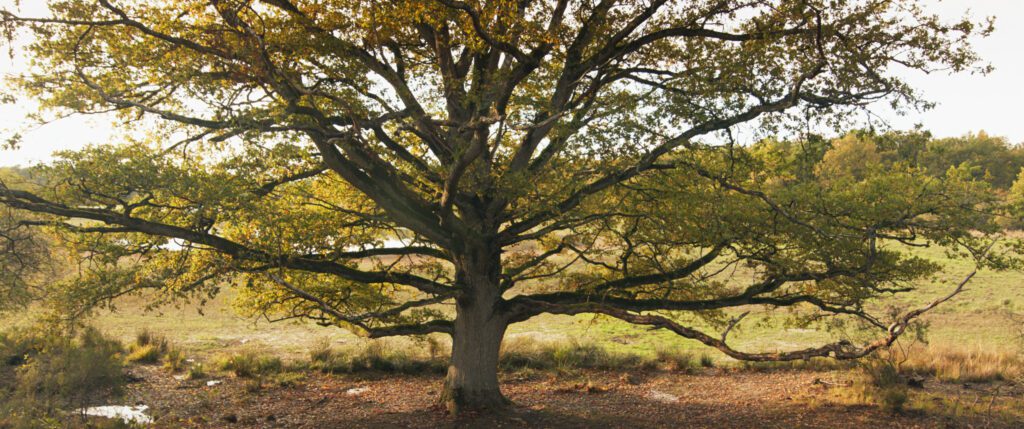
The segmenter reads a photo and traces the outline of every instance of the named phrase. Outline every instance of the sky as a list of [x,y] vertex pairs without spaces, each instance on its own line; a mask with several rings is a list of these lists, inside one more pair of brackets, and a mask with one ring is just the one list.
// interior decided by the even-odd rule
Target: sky
[[[950,137],[983,130],[992,135],[1006,137],[1011,143],[1024,143],[1024,36],[1024,0],[927,0],[927,6],[944,18],[955,19],[968,12],[975,18],[996,16],[996,32],[988,38],[977,40],[975,46],[982,59],[995,67],[995,71],[987,75],[934,73],[930,75],[915,72],[904,75],[908,82],[922,92],[926,99],[938,103],[937,107],[929,111],[899,116],[881,109],[876,110],[893,129],[909,129],[918,124],[938,137]],[[13,105],[0,105],[0,139],[5,139],[15,131],[23,135],[21,148],[17,150],[0,150],[0,166],[27,165],[48,161],[54,151],[78,149],[87,145],[116,140],[117,130],[111,127],[111,119],[103,117],[73,117],[59,120],[40,127],[32,126],[26,115],[36,109],[32,100],[20,99]],[[5,54],[0,56],[0,80],[20,72],[26,68],[25,58],[10,58]],[[22,0],[22,12],[28,16],[41,16],[45,13],[42,0]],[[0,0],[0,7],[9,8],[15,0]]]

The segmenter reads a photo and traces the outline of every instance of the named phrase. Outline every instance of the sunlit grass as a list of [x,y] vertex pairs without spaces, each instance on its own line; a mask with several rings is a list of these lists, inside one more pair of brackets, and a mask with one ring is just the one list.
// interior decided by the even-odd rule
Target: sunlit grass
[[[220,353],[256,348],[287,358],[304,357],[314,343],[324,340],[336,346],[357,347],[367,341],[342,329],[299,322],[270,323],[264,320],[241,317],[232,309],[233,291],[226,290],[202,307],[186,303],[176,307],[170,306],[149,313],[141,309],[147,301],[146,295],[125,297],[118,300],[115,312],[101,312],[90,322],[108,335],[129,343],[141,329],[159,333],[194,356],[207,357]],[[1020,321],[1014,321],[1008,316],[1012,312],[1024,313],[1024,273],[1012,271],[1001,272],[981,271],[963,293],[922,318],[930,324],[927,337],[932,347],[949,349],[984,350],[1000,353],[1013,353],[1022,350]],[[698,356],[705,353],[716,362],[729,362],[725,356],[700,344],[665,331],[653,331],[601,316],[566,316],[542,315],[510,327],[508,339],[525,336],[544,341],[575,341],[600,344],[612,352],[630,353],[649,357],[661,350],[672,349]],[[730,342],[735,348],[751,351],[784,350],[815,345],[855,334],[849,331],[784,326],[785,310],[752,314],[730,334]],[[921,285],[919,290],[879,304],[898,305],[906,308],[919,306],[945,293],[971,269],[969,262],[947,259],[940,248],[914,249],[917,255],[942,262],[947,267],[946,271]],[[717,328],[695,318],[691,325],[714,334]],[[29,318],[23,314],[10,317],[5,322],[16,324]],[[429,346],[421,342],[410,342],[409,347],[422,348]],[[747,274],[740,272],[733,274],[741,277]]]

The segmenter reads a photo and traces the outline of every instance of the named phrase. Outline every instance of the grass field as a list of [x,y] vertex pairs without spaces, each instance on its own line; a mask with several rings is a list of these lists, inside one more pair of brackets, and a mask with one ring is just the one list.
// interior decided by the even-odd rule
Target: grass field
[[[313,345],[325,340],[338,345],[354,345],[366,341],[342,329],[295,322],[272,323],[237,315],[231,305],[234,294],[228,290],[201,308],[188,304],[147,312],[140,310],[146,301],[146,296],[125,297],[117,302],[117,311],[99,313],[91,323],[112,336],[127,340],[143,329],[164,335],[193,354],[201,357],[237,349],[257,348],[286,357],[304,357]],[[1024,273],[1012,271],[999,272],[981,271],[963,293],[927,315],[924,319],[931,324],[928,333],[931,346],[968,352],[982,350],[1009,352],[1022,350],[1020,321],[1011,320],[1010,314],[1024,312]],[[674,350],[706,353],[720,360],[727,360],[723,355],[694,341],[684,339],[664,331],[652,331],[603,317],[544,315],[510,327],[508,338],[526,336],[545,341],[572,341],[601,344],[612,350],[650,355],[659,350]],[[759,314],[748,318],[730,337],[735,347],[753,351],[788,349],[819,343],[845,334],[811,329],[786,327],[777,315]],[[947,259],[940,248],[915,249],[920,256],[939,261],[949,268],[914,292],[878,305],[920,306],[949,291],[971,269],[968,262]]]
[[[768,426],[819,427],[851,426],[868,427],[972,427],[1017,428],[1024,424],[1024,354],[1021,331],[1024,308],[1024,272],[981,272],[963,293],[927,315],[929,345],[917,344],[910,355],[891,353],[850,364],[826,360],[766,365],[733,362],[717,351],[665,331],[653,331],[603,317],[543,315],[510,327],[500,368],[503,391],[517,405],[512,414],[464,421],[439,411],[436,400],[447,362],[438,342],[401,338],[368,341],[342,329],[297,322],[275,323],[239,316],[231,306],[236,292],[228,289],[202,307],[186,303],[144,312],[149,300],[146,295],[123,297],[116,302],[117,311],[99,312],[88,323],[124,344],[114,357],[134,378],[120,397],[86,397],[88,404],[145,404],[157,427],[207,427],[229,423],[238,427],[638,427],[676,427],[683,418],[693,427],[743,427]],[[729,338],[734,347],[748,351],[798,349],[848,336],[852,333],[786,325],[786,309],[750,315]],[[949,292],[971,268],[964,261],[948,261],[940,249],[919,249],[917,255],[942,262],[949,268],[909,295],[871,304],[877,306],[919,307]],[[26,313],[0,321],[8,327],[32,322]],[[14,367],[0,368],[0,385],[16,380]],[[749,280],[750,274],[739,272],[736,281]],[[715,333],[699,320],[692,325]],[[83,360],[70,368],[90,368]],[[141,332],[153,334],[144,342]]]

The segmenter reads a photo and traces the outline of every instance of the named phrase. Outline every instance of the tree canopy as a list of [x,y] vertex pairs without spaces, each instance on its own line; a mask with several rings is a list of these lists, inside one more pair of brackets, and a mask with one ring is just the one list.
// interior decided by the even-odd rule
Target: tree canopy
[[[305,318],[371,335],[452,334],[453,352],[444,398],[451,407],[504,404],[494,371],[506,326],[542,314],[593,313],[664,329],[703,342],[741,360],[784,360],[823,356],[855,358],[892,343],[915,317],[942,301],[890,317],[870,314],[867,301],[905,291],[942,267],[907,253],[905,247],[937,243],[984,266],[1007,266],[990,252],[994,201],[985,182],[957,167],[937,174],[917,164],[880,169],[881,151],[854,138],[816,151],[823,161],[791,163],[788,155],[763,144],[748,149],[733,143],[733,131],[743,126],[765,135],[821,126],[844,127],[864,106],[883,101],[901,109],[928,106],[893,70],[985,71],[969,42],[991,31],[991,22],[943,22],[915,1],[865,0],[518,1],[400,0],[167,0],[163,1],[51,0],[51,16],[29,17],[2,11],[6,32],[30,31],[32,70],[11,83],[58,114],[116,112],[126,133],[123,142],[66,153],[40,170],[50,179],[45,190],[0,184],[0,204],[45,219],[26,223],[48,228],[85,261],[82,277],[68,287],[89,303],[143,288],[159,289],[170,299],[214,293],[225,281],[239,285],[246,308],[274,319]],[[747,353],[728,346],[727,333],[743,319],[730,309],[797,307],[807,320],[855,320],[882,333],[863,345],[845,340],[804,350]],[[685,325],[687,316],[717,321],[725,332],[716,336]],[[738,266],[754,274],[741,285],[718,274]]]

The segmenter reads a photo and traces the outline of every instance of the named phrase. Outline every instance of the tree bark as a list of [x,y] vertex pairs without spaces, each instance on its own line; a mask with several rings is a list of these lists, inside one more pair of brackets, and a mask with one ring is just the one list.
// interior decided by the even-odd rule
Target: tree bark
[[454,324],[452,354],[441,399],[442,404],[453,414],[469,410],[494,411],[506,408],[510,403],[501,393],[498,381],[497,370],[500,348],[509,320],[500,310],[501,294],[496,275],[500,270],[500,259],[493,257],[497,253],[481,252],[465,260],[465,264],[457,262],[457,280],[463,283],[465,292],[456,301],[456,318]]

